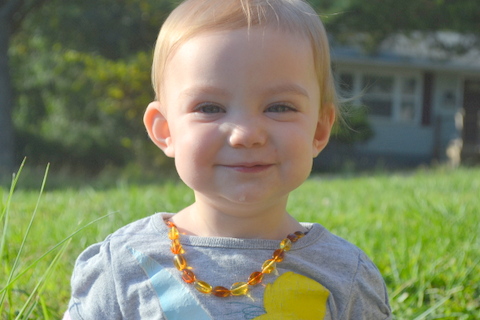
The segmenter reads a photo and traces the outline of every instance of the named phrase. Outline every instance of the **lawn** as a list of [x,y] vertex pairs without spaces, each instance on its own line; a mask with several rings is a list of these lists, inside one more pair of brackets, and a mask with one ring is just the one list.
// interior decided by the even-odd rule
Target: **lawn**
[[[480,197],[480,168],[463,168],[454,170],[439,168],[402,173],[382,173],[359,176],[313,176],[290,196],[289,210],[298,220],[319,222],[335,233],[358,245],[374,260],[384,277],[390,294],[391,304],[397,319],[480,319]],[[60,319],[69,301],[69,279],[75,258],[87,246],[102,239],[122,225],[158,211],[175,211],[190,203],[194,197],[185,186],[169,178],[154,185],[144,185],[119,182],[112,187],[47,188],[38,202],[41,180],[37,189],[22,188],[22,180],[11,198],[8,188],[0,188],[0,239],[4,245],[0,250],[1,257],[0,282],[0,319],[13,319],[27,306],[19,319],[27,319],[26,314],[30,313],[30,319]],[[104,215],[108,215],[77,233],[69,241],[61,242],[82,227]],[[12,269],[15,269],[13,280],[20,273],[19,279],[6,288]],[[39,261],[39,257],[59,243],[63,244]],[[36,215],[30,229],[29,224],[35,211]],[[26,304],[31,295],[33,304]],[[22,246],[25,233],[29,236]]]

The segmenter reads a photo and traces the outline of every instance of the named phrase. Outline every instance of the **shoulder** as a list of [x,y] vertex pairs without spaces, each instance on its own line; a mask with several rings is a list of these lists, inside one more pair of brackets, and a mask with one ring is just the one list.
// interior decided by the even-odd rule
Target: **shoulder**
[[391,311],[386,286],[384,280],[375,264],[362,252],[358,255],[358,263],[350,285],[347,303],[341,312],[342,318],[349,319],[391,319]]
[[70,314],[73,319],[82,319],[94,315],[100,317],[115,319],[120,317],[119,307],[114,294],[115,290],[115,286],[112,275],[111,252],[109,242],[105,242],[92,245],[82,252],[80,256],[77,258],[71,280],[71,298],[69,306],[69,310]]
[[169,231],[162,221],[165,214],[156,214],[133,222],[119,229],[107,237],[104,241],[91,245],[81,253],[77,259],[74,270],[74,277],[78,274],[83,274],[89,271],[93,272],[97,270],[100,272],[110,268],[115,268],[116,263],[124,263],[124,256],[129,256],[133,249],[140,249],[154,247],[156,251],[164,245],[169,245],[168,238],[164,235]]
[[331,293],[331,298],[329,302],[334,318],[345,319],[390,319],[390,309],[386,287],[383,278],[375,264],[360,248],[344,239],[333,234],[319,224],[311,224],[308,242],[304,244],[305,248],[301,250],[307,255],[317,278]]
[[158,214],[136,221],[118,230],[110,235],[103,241],[90,246],[80,254],[76,261],[71,280],[71,286],[72,294],[69,309],[72,319],[121,319],[124,315],[122,311],[122,305],[125,300],[123,288],[139,286],[144,280],[144,273],[138,266],[138,260],[135,256],[134,250],[148,251],[149,246],[156,247],[162,247],[161,224],[162,216]]
[[306,224],[302,224],[310,230],[307,234],[297,246],[301,253],[308,255],[310,259],[313,259],[320,269],[325,269],[338,274],[343,275],[347,274],[352,275],[356,272],[360,260],[368,259],[361,249],[344,239],[333,234],[321,225],[316,223],[310,224]]

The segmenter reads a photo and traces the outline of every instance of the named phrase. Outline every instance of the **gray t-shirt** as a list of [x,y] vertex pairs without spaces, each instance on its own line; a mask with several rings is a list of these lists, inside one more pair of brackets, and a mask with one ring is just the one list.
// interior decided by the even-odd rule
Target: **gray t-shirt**
[[[91,246],[80,255],[76,263],[72,278],[72,296],[68,311],[72,319],[130,319],[193,319],[197,320],[210,319],[356,319],[392,319],[384,282],[377,268],[359,248],[332,234],[319,224],[303,223],[309,231],[306,236],[294,243],[282,262],[277,264],[277,272],[265,275],[262,283],[251,287],[249,295],[220,298],[198,292],[192,284],[185,283],[181,278],[181,274],[173,265],[167,226],[163,220],[171,214],[154,215],[127,225],[109,236],[105,241]],[[260,271],[262,265],[279,245],[279,241],[270,240],[188,236],[182,234],[181,242],[186,251],[185,257],[198,278],[214,286],[220,285],[228,287],[235,282],[246,281],[253,271]]]

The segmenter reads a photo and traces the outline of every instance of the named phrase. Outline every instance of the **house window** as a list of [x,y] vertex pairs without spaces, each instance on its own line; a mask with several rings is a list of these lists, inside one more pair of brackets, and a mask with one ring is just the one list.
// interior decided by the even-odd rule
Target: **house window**
[[414,77],[402,77],[399,79],[401,87],[401,93],[399,98],[400,102],[400,106],[399,110],[398,119],[401,121],[415,121],[415,119],[419,117],[420,107],[419,103],[417,103],[419,94],[418,93],[420,85],[419,80]]
[[358,97],[355,102],[360,105],[365,105],[368,109],[369,115],[374,118],[400,122],[418,122],[421,116],[421,83],[419,75],[398,74],[390,73],[350,72],[345,72],[339,71],[339,84],[342,95]]

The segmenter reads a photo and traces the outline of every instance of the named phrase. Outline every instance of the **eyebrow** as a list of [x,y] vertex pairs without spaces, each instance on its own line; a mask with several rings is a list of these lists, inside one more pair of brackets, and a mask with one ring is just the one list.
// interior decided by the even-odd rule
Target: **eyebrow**
[[301,86],[294,83],[289,83],[287,84],[282,84],[274,86],[271,87],[266,90],[266,94],[270,94],[272,95],[276,94],[289,93],[303,96],[309,99],[309,95],[306,89]]
[[217,96],[223,96],[225,97],[230,95],[230,93],[226,90],[218,87],[207,85],[203,86],[198,86],[190,87],[182,91],[180,95],[183,96],[196,96],[199,94],[205,94]]

